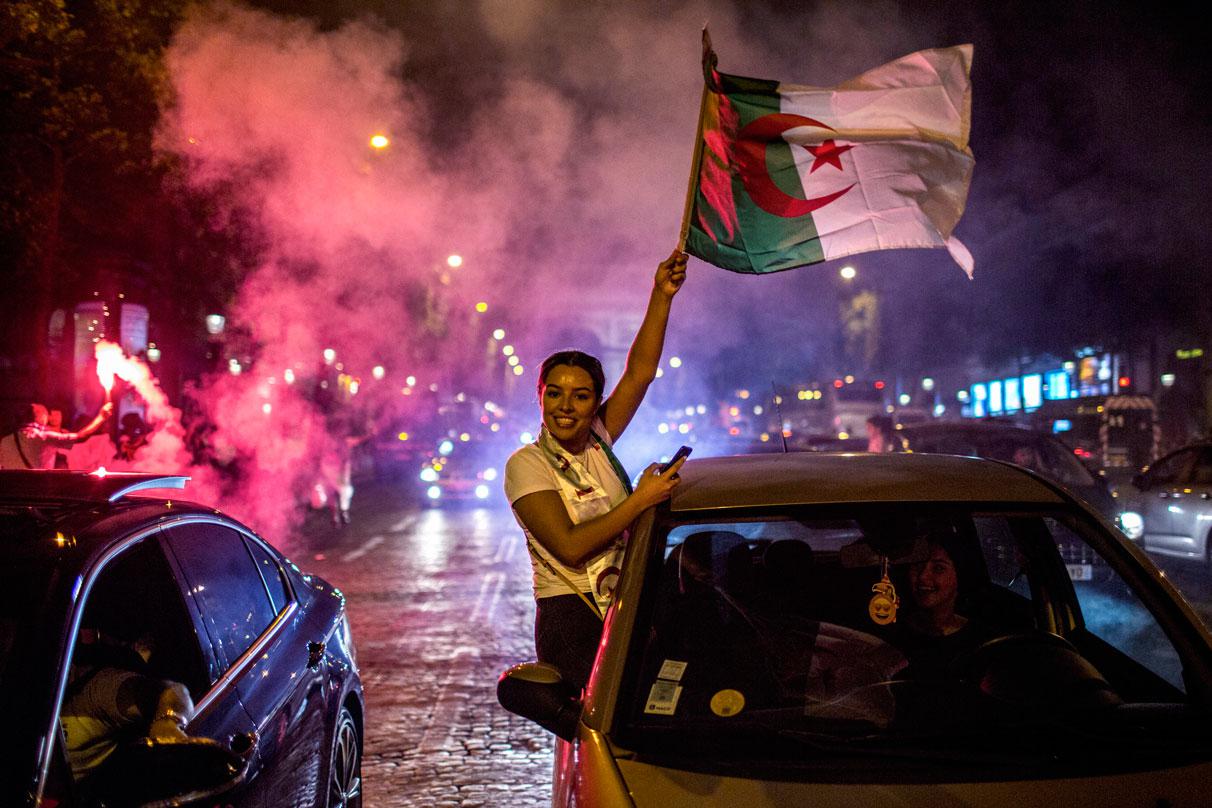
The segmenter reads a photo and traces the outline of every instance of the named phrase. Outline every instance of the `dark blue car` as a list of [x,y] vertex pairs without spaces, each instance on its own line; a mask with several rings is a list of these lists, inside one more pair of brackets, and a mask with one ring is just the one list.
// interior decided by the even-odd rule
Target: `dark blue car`
[[[182,488],[187,478],[43,471],[0,471],[0,698],[6,738],[0,804],[7,806],[169,805],[360,807],[364,701],[342,593],[326,582],[302,572],[254,532],[216,510],[188,502],[145,495],[152,489]],[[108,762],[127,766],[103,779],[74,772],[65,743],[65,705],[76,703],[82,662],[102,633],[91,624],[99,616],[137,623],[152,650],[139,675],[186,686],[196,708],[182,729],[188,738],[175,744],[149,740],[142,732],[129,733]]]

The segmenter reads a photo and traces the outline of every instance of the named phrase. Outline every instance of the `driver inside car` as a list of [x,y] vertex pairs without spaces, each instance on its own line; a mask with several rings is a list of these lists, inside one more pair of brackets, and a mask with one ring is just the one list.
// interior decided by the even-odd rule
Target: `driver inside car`
[[95,602],[85,616],[85,629],[81,629],[71,667],[60,720],[64,735],[66,753],[74,779],[85,794],[94,793],[105,780],[107,770],[114,771],[126,745],[145,737],[162,744],[186,739],[185,728],[195,709],[186,685],[153,676],[147,664],[156,650],[155,639],[132,611],[111,605],[101,606]]
[[978,576],[973,566],[976,562],[966,550],[951,524],[930,525],[922,536],[928,551],[926,558],[909,565],[911,605],[890,640],[906,654],[909,664],[901,674],[901,678],[936,681],[951,678],[950,663],[962,654],[972,651],[997,634],[976,619],[961,614],[958,609],[964,595]]

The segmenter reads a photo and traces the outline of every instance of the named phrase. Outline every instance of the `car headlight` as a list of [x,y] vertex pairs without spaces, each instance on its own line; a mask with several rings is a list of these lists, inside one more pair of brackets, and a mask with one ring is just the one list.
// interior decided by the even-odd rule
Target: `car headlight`
[[1118,518],[1119,526],[1122,531],[1129,539],[1136,540],[1142,536],[1144,527],[1143,518],[1137,513],[1133,511],[1123,511]]
[[424,482],[431,483],[435,482],[440,478],[438,473],[433,467],[425,467],[420,473],[419,477]]
[[431,485],[427,490],[427,495],[430,499],[435,500],[440,498],[442,493],[440,487],[436,485]]

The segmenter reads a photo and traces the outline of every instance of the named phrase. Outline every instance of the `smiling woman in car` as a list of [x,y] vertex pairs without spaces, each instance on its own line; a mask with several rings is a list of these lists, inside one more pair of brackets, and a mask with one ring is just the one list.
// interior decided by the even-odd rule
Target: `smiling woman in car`
[[624,372],[611,395],[603,399],[605,377],[599,360],[575,349],[556,353],[544,360],[537,385],[543,426],[537,440],[513,453],[505,468],[504,489],[531,553],[536,601],[536,649],[539,660],[557,666],[566,682],[579,690],[586,684],[601,631],[601,618],[617,580],[627,526],[644,510],[668,498],[677,481],[678,463],[662,476],[654,463],[646,469],[633,492],[627,475],[610,448],[631,421],[659,367],[672,300],[684,283],[687,255],[676,250],[657,269],[647,311],[631,347]]

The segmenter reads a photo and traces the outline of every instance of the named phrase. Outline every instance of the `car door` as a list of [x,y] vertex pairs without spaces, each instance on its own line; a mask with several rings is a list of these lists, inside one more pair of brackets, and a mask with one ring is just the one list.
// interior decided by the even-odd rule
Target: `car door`
[[164,531],[174,557],[191,585],[224,673],[254,723],[257,771],[250,788],[264,806],[281,807],[323,805],[323,773],[328,761],[327,718],[324,703],[323,672],[321,666],[308,667],[308,644],[298,636],[304,614],[276,560],[258,541],[231,526],[217,521],[189,521]]
[[304,609],[292,591],[289,578],[281,568],[275,555],[253,537],[245,535],[244,540],[259,569],[274,602],[280,626],[248,675],[242,692],[245,705],[261,727],[261,748],[272,764],[265,767],[264,784],[269,804],[276,806],[323,806],[327,795],[325,787],[335,709],[326,699],[327,668],[324,662],[324,645],[329,632],[320,624],[316,610]]
[[1191,462],[1184,468],[1177,483],[1171,490],[1169,509],[1175,550],[1203,559],[1207,557],[1206,539],[1212,522],[1212,446],[1204,446],[1193,450]]
[[[102,561],[83,590],[88,593],[79,609],[79,633],[73,655],[84,653],[88,642],[96,642],[97,620],[135,622],[151,639],[152,652],[147,660],[147,672],[154,677],[186,684],[195,705],[194,713],[185,730],[192,737],[209,738],[230,747],[245,757],[252,756],[253,723],[236,693],[224,680],[209,639],[198,622],[193,597],[157,537],[158,529],[144,530],[117,545]],[[223,805],[243,808],[258,804],[243,785],[223,795]],[[65,701],[60,720],[70,722],[70,706]]]
[[1186,448],[1173,453],[1155,463],[1145,475],[1140,504],[1144,527],[1143,542],[1146,549],[1165,555],[1188,556],[1192,545],[1189,540],[1185,541],[1177,532],[1173,512],[1182,509],[1184,480],[1190,467],[1195,459],[1197,448]]

